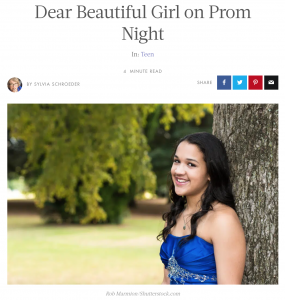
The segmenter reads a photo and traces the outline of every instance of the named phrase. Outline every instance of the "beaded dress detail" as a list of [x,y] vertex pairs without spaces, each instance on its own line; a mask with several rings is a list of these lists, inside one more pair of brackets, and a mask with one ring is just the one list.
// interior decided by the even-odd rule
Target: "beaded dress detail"
[[207,242],[203,239],[197,236],[179,248],[178,246],[179,240],[187,236],[178,237],[169,234],[166,239],[162,244],[160,250],[160,257],[166,268],[169,272],[170,284],[217,284],[216,268],[213,245]]

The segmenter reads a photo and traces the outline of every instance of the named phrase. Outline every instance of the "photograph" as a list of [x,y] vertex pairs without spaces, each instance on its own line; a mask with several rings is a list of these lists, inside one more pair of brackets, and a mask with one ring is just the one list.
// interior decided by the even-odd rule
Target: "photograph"
[[278,284],[278,104],[8,104],[8,284],[48,284],[171,285],[220,284],[271,285]]
[[13,77],[14,78],[10,78],[7,84],[9,90],[14,93],[17,92],[19,92],[22,88],[22,84],[19,78]]

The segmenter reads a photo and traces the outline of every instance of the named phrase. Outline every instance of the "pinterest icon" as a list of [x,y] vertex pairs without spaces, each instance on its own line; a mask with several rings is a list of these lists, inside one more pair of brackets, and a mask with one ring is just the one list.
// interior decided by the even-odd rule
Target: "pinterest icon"
[[252,75],[248,76],[248,89],[251,90],[262,90],[263,88],[263,76],[261,75],[257,75],[255,76]]

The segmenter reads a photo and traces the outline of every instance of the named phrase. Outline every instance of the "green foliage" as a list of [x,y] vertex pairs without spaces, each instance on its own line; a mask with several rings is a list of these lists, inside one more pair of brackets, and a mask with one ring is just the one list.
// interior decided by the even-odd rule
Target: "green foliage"
[[166,130],[169,130],[171,126],[171,123],[175,123],[176,119],[173,114],[173,108],[175,108],[177,113],[177,120],[180,121],[184,121],[189,122],[193,120],[195,121],[197,125],[200,125],[201,121],[201,119],[205,116],[206,112],[207,111],[212,114],[213,114],[213,104],[163,104],[162,108],[164,113],[164,116],[160,119],[160,123],[163,124]]
[[45,220],[47,224],[56,223],[62,224],[60,223],[78,224],[86,215],[87,203],[83,201],[82,197],[81,197],[79,192],[83,182],[79,181],[75,189],[76,203],[74,209],[74,213],[72,213],[66,209],[68,198],[61,198],[61,199],[54,195],[53,201],[45,201],[43,207],[41,211],[41,215]]
[[19,177],[15,179],[8,180],[8,188],[12,190],[25,191],[23,192],[27,191],[27,187],[24,180],[24,177]]
[[107,222],[111,223],[120,224],[122,223],[124,217],[129,214],[128,205],[134,198],[136,193],[136,184],[132,179],[129,189],[128,193],[123,192],[119,192],[119,187],[115,184],[111,185],[106,183],[100,190],[100,194],[103,200],[100,205],[104,210],[107,214]]
[[[194,119],[198,124],[205,113],[205,109],[211,110],[213,105],[205,104],[187,104],[177,105],[165,104],[161,105],[149,104],[104,104],[9,104],[8,109],[8,125],[11,132],[11,136],[25,141],[28,159],[22,172],[23,175],[31,173],[38,175],[30,184],[30,188],[36,195],[36,204],[40,207],[62,201],[59,205],[62,215],[66,214],[66,220],[70,220],[70,216],[76,215],[81,224],[106,221],[109,215],[109,219],[118,222],[123,214],[123,207],[133,194],[147,190],[154,193],[156,185],[156,177],[152,170],[149,152],[150,148],[144,131],[149,115],[155,112],[158,106],[162,114],[159,120],[166,130],[178,119],[189,121]],[[105,186],[111,188],[108,192],[104,191]],[[106,215],[107,206],[112,207]],[[118,217],[111,216],[113,211]],[[108,201],[114,203],[108,206]],[[128,195],[123,199],[122,194]],[[130,183],[135,181],[135,185]],[[136,190],[131,189],[135,186]]]

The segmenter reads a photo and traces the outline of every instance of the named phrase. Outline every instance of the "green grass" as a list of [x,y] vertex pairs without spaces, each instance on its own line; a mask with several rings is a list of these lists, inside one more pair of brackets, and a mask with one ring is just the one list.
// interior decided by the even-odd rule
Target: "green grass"
[[45,225],[39,216],[8,216],[8,284],[160,284],[163,276],[163,266],[159,256],[160,242],[156,240],[157,233],[163,228],[163,221],[158,217],[129,217],[120,225],[79,226],[75,225]]

